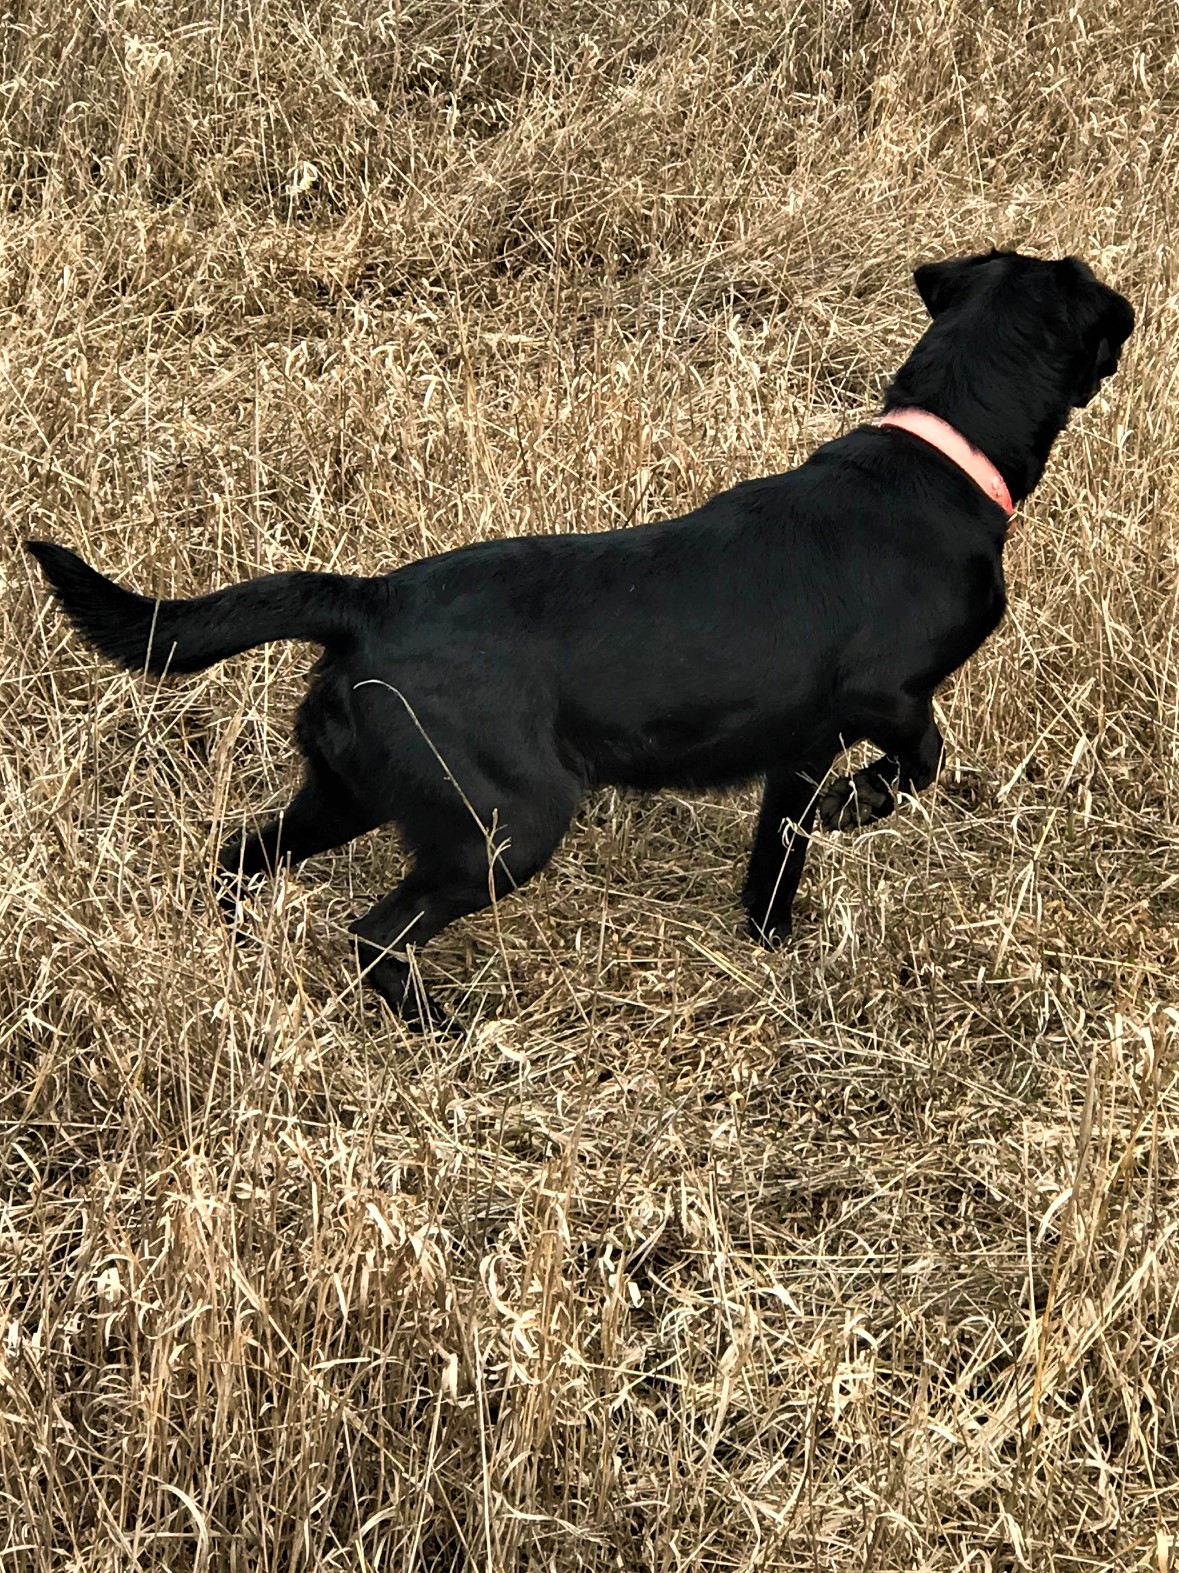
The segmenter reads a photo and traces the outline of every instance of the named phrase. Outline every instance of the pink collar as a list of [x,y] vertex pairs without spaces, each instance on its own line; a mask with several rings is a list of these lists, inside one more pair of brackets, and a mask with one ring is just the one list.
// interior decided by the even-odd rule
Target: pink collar
[[[997,469],[985,455],[967,441],[958,430],[932,413],[916,408],[893,409],[872,422],[879,427],[896,427],[909,432],[936,448],[961,468],[980,489],[1002,508],[1009,518],[1015,511],[1007,484]],[[1011,523],[1007,532],[1009,537],[1015,528]]]

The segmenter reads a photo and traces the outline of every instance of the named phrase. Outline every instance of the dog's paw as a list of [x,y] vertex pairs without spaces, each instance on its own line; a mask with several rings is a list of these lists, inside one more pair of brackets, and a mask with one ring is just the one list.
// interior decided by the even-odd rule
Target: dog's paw
[[832,782],[820,798],[818,805],[818,817],[823,828],[830,831],[854,828],[871,824],[890,815],[896,806],[893,794],[883,782],[866,771],[859,771],[855,776],[839,778]]
[[[366,970],[365,982],[409,1031],[426,1035],[461,1036],[465,1031],[464,1025],[441,1007],[421,986],[413,974],[407,961],[393,954],[384,954]],[[363,966],[369,948],[360,940],[357,945],[358,956]]]
[[414,1034],[452,1038],[465,1036],[466,1028],[461,1021],[443,1008],[429,995],[423,995],[411,989],[397,1002],[382,989],[378,991],[384,1003],[405,1028]]
[[765,923],[761,922],[750,913],[747,924],[749,933],[754,943],[767,950],[775,950],[781,948],[790,937],[792,925],[790,919],[776,919],[771,915]]

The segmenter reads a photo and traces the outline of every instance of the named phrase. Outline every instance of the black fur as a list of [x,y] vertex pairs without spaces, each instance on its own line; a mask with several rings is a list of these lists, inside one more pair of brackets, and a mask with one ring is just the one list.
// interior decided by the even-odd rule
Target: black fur
[[[993,631],[1005,608],[1002,557],[1007,518],[953,463],[911,433],[865,426],[823,446],[791,473],[742,483],[680,519],[601,534],[525,538],[480,544],[413,563],[379,580],[300,572],[269,576],[193,600],[154,601],[120,588],[59,546],[30,543],[61,603],[83,637],[124,667],[189,672],[272,639],[308,639],[325,647],[296,726],[307,778],[283,817],[222,853],[227,872],[247,875],[339,845],[388,821],[401,828],[414,863],[401,885],[353,925],[367,978],[394,1007],[417,1016],[404,949],[528,880],[547,863],[589,786],[709,788],[765,776],[765,793],[743,892],[754,935],[767,944],[786,935],[816,810],[829,826],[866,822],[892,811],[894,790],[917,791],[934,779],[942,750],[931,695]],[[1000,469],[1017,503],[1033,489],[1072,407],[1085,404],[1113,370],[1135,320],[1129,304],[1076,260],[1047,261],[995,252],[919,267],[914,281],[934,320],[887,390],[884,407],[918,406],[952,423]],[[839,751],[868,737],[882,756],[851,779],[819,789]]]

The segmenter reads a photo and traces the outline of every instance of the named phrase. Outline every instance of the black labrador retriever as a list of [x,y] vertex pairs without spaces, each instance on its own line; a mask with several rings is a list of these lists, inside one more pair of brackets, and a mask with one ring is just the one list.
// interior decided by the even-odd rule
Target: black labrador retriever
[[[432,1010],[414,991],[405,950],[531,879],[550,859],[588,787],[711,788],[766,777],[743,897],[755,938],[770,945],[786,935],[816,810],[828,827],[867,822],[891,812],[895,789],[914,793],[934,780],[943,745],[931,712],[932,694],[990,635],[1006,609],[1002,561],[1010,508],[1031,493],[1072,407],[1084,406],[1114,369],[1135,321],[1131,306],[1077,259],[1045,260],[995,251],[918,267],[913,279],[933,321],[885,392],[885,416],[822,446],[795,471],[739,484],[681,518],[598,534],[524,538],[474,544],[371,579],[305,571],[270,575],[191,600],[154,600],[119,587],[57,544],[28,543],[74,626],[97,650],[126,668],[189,673],[271,640],[302,639],[324,647],[296,724],[306,780],[283,814],[220,855],[231,881],[338,846],[387,822],[400,828],[413,862],[401,884],[352,925],[368,982],[415,1025]],[[882,757],[820,794],[835,756],[861,738],[873,741]]]

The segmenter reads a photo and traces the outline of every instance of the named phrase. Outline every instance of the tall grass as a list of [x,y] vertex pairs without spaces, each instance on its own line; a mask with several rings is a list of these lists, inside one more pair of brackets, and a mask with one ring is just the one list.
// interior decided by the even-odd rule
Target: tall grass
[[[0,496],[4,497],[0,899],[0,1569],[43,1570],[733,1570],[1066,1570],[1179,1568],[1177,944],[1179,940],[1179,651],[1176,647],[1179,16],[1172,7],[1056,0],[772,5],[675,0],[204,6],[13,0],[0,27]],[[597,796],[535,887],[433,944],[422,965],[471,1030],[456,1043],[414,1039],[360,996],[343,936],[347,918],[397,879],[399,850],[382,834],[277,882],[251,909],[255,947],[232,948],[216,918],[209,877],[219,838],[290,792],[289,724],[309,652],[279,646],[164,686],[116,675],[70,637],[17,545],[28,534],[64,540],[136,586],[184,594],[269,568],[386,570],[421,553],[504,533],[596,530],[682,510],[735,479],[785,467],[867,414],[923,324],[907,274],[916,261],[993,244],[1082,255],[1141,310],[1124,368],[1061,441],[1008,554],[1011,617],[940,702],[949,762],[940,786],[870,833],[817,838],[793,948],[768,958],[743,939],[735,895],[755,799]]]

